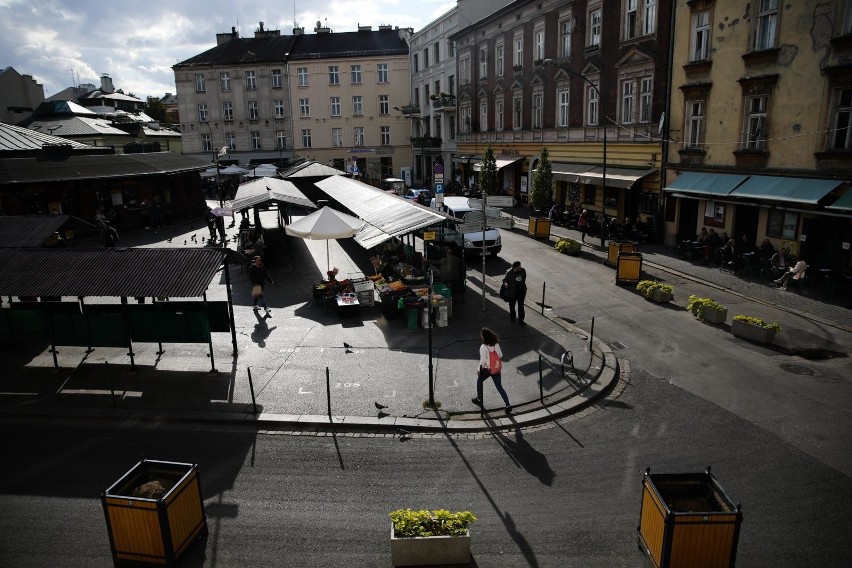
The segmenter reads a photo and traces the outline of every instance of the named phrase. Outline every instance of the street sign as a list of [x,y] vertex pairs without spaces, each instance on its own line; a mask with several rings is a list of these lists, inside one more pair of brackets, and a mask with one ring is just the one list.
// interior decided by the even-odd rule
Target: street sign
[[489,219],[488,225],[491,227],[501,229],[513,229],[513,220],[510,218],[501,218],[499,219]]
[[425,241],[432,241],[436,239],[436,232],[434,231],[428,231],[423,233],[423,235],[422,239]]
[[501,211],[499,208],[489,207],[485,207],[485,214],[488,218],[493,219],[497,219],[501,218]]
[[486,205],[493,207],[512,207],[516,204],[516,200],[510,196],[494,196],[490,195],[486,197]]
[[444,201],[444,194],[443,192],[439,193],[436,192],[435,199],[436,205],[442,205]]
[[469,211],[464,216],[464,222],[470,224],[476,223],[480,224],[482,223],[483,215],[481,211]]
[[444,187],[442,183],[436,183],[435,186],[435,190],[436,194],[443,194],[444,192]]
[[458,226],[458,232],[462,234],[474,233],[479,232],[481,233],[483,229],[481,223],[463,223]]
[[468,204],[471,209],[478,210],[482,208],[482,200],[478,198],[469,198],[468,200]]

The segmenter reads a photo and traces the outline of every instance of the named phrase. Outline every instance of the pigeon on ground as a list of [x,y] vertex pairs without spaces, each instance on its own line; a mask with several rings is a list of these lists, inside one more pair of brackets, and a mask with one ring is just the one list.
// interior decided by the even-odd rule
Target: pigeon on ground
[[389,414],[382,411],[379,411],[377,415],[379,419],[385,418],[385,417],[389,416]]
[[388,406],[380,404],[379,402],[374,402],[375,407],[380,410],[383,409],[388,408]]
[[348,349],[352,347],[351,345],[346,342],[345,343],[344,341],[343,346]]
[[172,241],[172,238],[168,238],[167,241],[169,243],[173,242]]
[[193,242],[197,242],[196,237],[196,236],[194,233],[191,237],[191,239]]

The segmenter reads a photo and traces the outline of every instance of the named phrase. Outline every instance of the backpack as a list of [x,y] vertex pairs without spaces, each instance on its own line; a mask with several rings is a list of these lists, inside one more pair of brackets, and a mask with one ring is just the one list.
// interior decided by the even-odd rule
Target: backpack
[[489,350],[489,371],[491,375],[494,375],[500,373],[502,369],[502,362],[497,352],[496,347]]

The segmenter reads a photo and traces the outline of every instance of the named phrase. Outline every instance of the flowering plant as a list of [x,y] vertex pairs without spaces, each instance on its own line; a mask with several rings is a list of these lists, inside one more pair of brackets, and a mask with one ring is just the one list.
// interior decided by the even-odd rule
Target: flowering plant
[[754,326],[763,328],[768,329],[774,329],[777,333],[777,331],[781,331],[781,326],[776,322],[767,322],[760,318],[755,317],[741,314],[734,316],[733,321],[741,321]]

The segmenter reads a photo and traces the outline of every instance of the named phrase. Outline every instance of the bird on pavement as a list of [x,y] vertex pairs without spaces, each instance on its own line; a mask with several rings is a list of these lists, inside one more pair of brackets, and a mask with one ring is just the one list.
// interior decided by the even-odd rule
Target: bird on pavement
[[380,410],[383,409],[388,408],[388,406],[380,404],[379,402],[374,402],[375,407]]
[[345,343],[344,341],[343,346],[348,349],[352,347],[351,345],[346,342]]
[[385,417],[389,416],[389,414],[382,411],[379,411],[377,415],[379,419],[385,418]]

